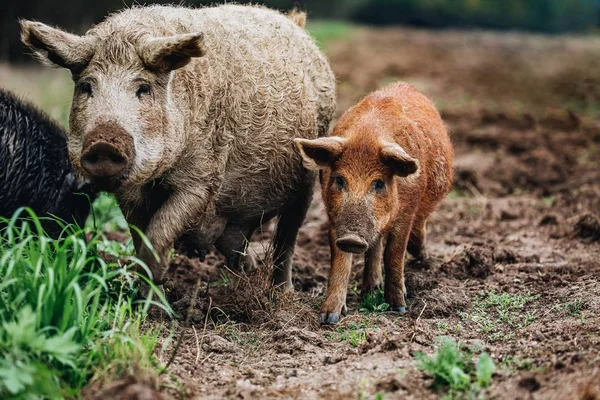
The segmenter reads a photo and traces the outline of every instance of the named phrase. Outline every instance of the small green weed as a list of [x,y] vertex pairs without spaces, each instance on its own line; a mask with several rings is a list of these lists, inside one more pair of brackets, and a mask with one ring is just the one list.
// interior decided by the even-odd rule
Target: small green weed
[[439,332],[445,335],[446,334],[447,334],[450,328],[449,324],[446,322],[442,321],[438,321],[437,324],[437,328]]
[[517,356],[513,356],[505,359],[500,363],[504,368],[510,372],[513,372],[517,370],[530,370],[533,365],[533,361],[529,358],[523,359]]
[[483,389],[490,386],[495,367],[494,363],[487,353],[481,353],[474,362],[474,354],[472,350],[467,349],[462,345],[447,337],[440,337],[436,339],[437,343],[436,353],[430,357],[422,353],[416,353],[417,368],[434,378],[433,387],[437,389],[448,388],[445,398],[453,399],[462,397],[467,394],[476,395]]
[[346,324],[338,326],[334,331],[328,332],[325,334],[329,340],[340,342],[344,341],[350,343],[353,347],[357,347],[366,340],[366,336],[368,331],[376,329],[376,326],[366,321],[356,322],[353,321]]
[[575,299],[575,300],[553,306],[553,310],[558,311],[562,311],[565,316],[569,316],[577,318],[580,321],[581,325],[585,325],[585,321],[583,317],[582,312],[587,306],[584,300],[580,299]]
[[542,198],[542,201],[545,206],[550,207],[554,204],[556,200],[555,196],[548,196]]
[[360,305],[359,311],[366,314],[386,312],[389,308],[389,304],[385,302],[384,295],[384,291],[381,289],[372,291],[365,296]]
[[568,302],[564,304],[564,311],[569,315],[574,317],[578,317],[581,315],[581,311],[586,308],[586,304],[583,300],[579,299],[575,299],[575,300]]

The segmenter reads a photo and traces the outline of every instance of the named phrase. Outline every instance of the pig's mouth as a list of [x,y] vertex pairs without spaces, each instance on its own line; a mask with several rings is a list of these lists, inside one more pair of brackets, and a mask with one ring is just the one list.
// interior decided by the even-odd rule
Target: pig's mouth
[[363,253],[368,249],[369,245],[367,241],[358,235],[353,233],[349,233],[339,237],[335,243],[338,248],[343,251],[349,253],[359,254]]
[[93,188],[97,191],[101,191],[114,192],[127,180],[127,176],[123,175],[118,177],[90,177],[89,180]]

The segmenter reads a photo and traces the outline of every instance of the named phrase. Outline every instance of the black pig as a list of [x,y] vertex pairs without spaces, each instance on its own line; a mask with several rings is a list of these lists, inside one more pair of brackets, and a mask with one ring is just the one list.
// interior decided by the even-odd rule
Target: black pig
[[[58,124],[32,105],[24,102],[5,90],[0,89],[0,217],[11,217],[18,208],[26,206],[31,208],[40,216],[54,215],[70,223],[76,223],[82,227],[90,210],[90,202],[94,196],[89,185],[77,177],[69,159],[67,151],[66,133]],[[59,236],[61,231],[60,225],[54,221],[43,220],[43,227],[48,235],[55,238]]]

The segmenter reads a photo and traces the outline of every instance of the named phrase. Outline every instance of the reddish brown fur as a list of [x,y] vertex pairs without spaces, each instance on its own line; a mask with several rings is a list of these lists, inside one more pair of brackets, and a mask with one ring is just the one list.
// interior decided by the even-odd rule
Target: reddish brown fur
[[[427,218],[451,188],[453,150],[446,128],[433,104],[413,87],[404,83],[397,83],[370,94],[344,114],[332,133],[332,138],[296,141],[308,167],[316,165],[321,171],[322,194],[330,220],[330,236],[332,260],[327,297],[321,310],[323,322],[336,322],[345,307],[346,293],[351,265],[351,255],[339,249],[335,242],[342,236],[352,235],[366,241],[365,270],[362,289],[364,294],[380,286],[382,252],[385,266],[385,298],[393,309],[403,311],[405,306],[404,261],[406,249],[416,257],[421,256]],[[401,158],[389,158],[387,149],[395,149]],[[375,180],[382,180],[386,187],[382,190],[377,190]],[[343,186],[339,185],[338,175],[345,179]],[[402,148],[407,154],[402,155]]]

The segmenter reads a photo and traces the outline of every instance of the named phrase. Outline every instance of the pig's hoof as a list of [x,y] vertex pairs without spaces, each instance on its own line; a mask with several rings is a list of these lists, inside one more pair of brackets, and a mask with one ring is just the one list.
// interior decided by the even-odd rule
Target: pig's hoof
[[285,293],[292,292],[294,291],[294,287],[292,283],[289,281],[284,281],[286,282],[279,283],[275,283],[274,285],[274,289],[278,290],[281,293]]
[[338,323],[340,318],[339,313],[321,313],[320,316],[320,323],[323,324],[334,324]]
[[392,307],[391,306],[390,311],[399,313],[403,314],[406,313],[406,308],[405,306],[401,306],[399,307]]

